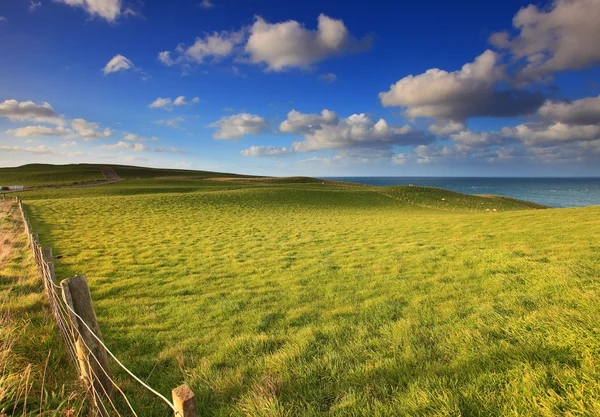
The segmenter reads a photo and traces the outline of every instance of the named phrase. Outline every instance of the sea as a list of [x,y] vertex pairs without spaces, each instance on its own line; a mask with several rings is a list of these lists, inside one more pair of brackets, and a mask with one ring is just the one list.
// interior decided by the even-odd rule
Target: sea
[[325,179],[380,186],[405,185],[428,186],[441,188],[467,194],[492,194],[506,196],[546,205],[552,207],[576,207],[600,205],[600,178],[502,178],[430,177],[323,177]]

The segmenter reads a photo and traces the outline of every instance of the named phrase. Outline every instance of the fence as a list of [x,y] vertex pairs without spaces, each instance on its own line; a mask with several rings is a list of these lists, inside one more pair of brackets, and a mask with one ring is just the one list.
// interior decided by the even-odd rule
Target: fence
[[[21,200],[15,197],[35,261],[41,276],[51,309],[67,351],[84,384],[92,406],[100,416],[120,416],[124,413],[138,416],[129,399],[111,376],[109,365],[109,358],[145,389],[169,406],[177,417],[197,417],[196,399],[189,387],[184,384],[172,390],[172,402],[148,385],[127,368],[103,343],[86,277],[81,275],[62,280],[58,285],[55,280],[54,259],[51,246],[40,247],[38,234],[34,233]],[[122,397],[126,410],[119,410],[118,401],[113,401],[116,394]]]

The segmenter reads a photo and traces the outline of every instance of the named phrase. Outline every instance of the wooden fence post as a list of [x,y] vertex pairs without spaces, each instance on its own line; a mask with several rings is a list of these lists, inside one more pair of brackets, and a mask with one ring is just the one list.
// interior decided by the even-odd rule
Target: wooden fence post
[[[102,395],[112,396],[113,386],[111,381],[106,350],[73,313],[69,311],[71,319],[77,331],[76,337],[76,347],[78,359],[82,376],[87,383],[94,386],[95,390]],[[79,275],[60,281],[64,300],[87,325],[101,341],[102,338],[93,306],[91,295],[85,275]]]
[[55,278],[54,265],[53,251],[51,246],[45,246],[43,247],[42,248],[42,252],[43,260],[47,263],[49,267],[50,277],[53,283]]
[[176,410],[175,417],[198,417],[196,398],[194,394],[186,383],[172,390],[173,405]]

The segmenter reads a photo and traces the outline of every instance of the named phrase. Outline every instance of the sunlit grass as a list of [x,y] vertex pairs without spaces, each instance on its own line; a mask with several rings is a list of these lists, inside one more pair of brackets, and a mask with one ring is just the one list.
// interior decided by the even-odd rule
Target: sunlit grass
[[16,205],[0,200],[0,416],[84,415],[85,410],[83,391],[77,380],[77,376],[69,360],[50,311],[42,283],[32,257]]
[[[201,415],[472,416],[508,416],[599,415],[600,293],[600,207],[536,211],[517,201],[468,196],[420,187],[374,188],[324,184],[249,184],[166,180],[130,180],[95,189],[42,191],[23,195],[43,243],[53,245],[62,258],[56,264],[58,278],[83,273],[88,276],[102,332],[108,345],[133,370],[165,394],[185,380],[197,394]],[[151,402],[132,384],[126,386],[145,415],[165,415],[169,412],[157,402]]]

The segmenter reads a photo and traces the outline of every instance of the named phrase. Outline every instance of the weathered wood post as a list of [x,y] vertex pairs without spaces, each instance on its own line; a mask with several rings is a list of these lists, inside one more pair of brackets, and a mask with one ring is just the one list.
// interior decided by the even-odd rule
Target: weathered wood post
[[42,259],[48,266],[49,277],[44,277],[43,282],[44,280],[44,287],[47,292],[48,290],[48,286],[47,279],[54,283],[55,281],[55,276],[54,261],[52,247],[50,246],[45,246],[41,248],[42,255]]
[[[112,396],[113,386],[111,381],[106,350],[73,313],[69,311],[70,318],[77,331],[75,344],[82,378],[89,384],[93,385],[96,391],[102,395]],[[87,325],[101,341],[102,337],[97,321],[88,284],[85,275],[79,275],[61,281],[63,299]]]
[[172,390],[173,405],[176,410],[175,417],[198,417],[196,397],[187,384],[184,384]]

